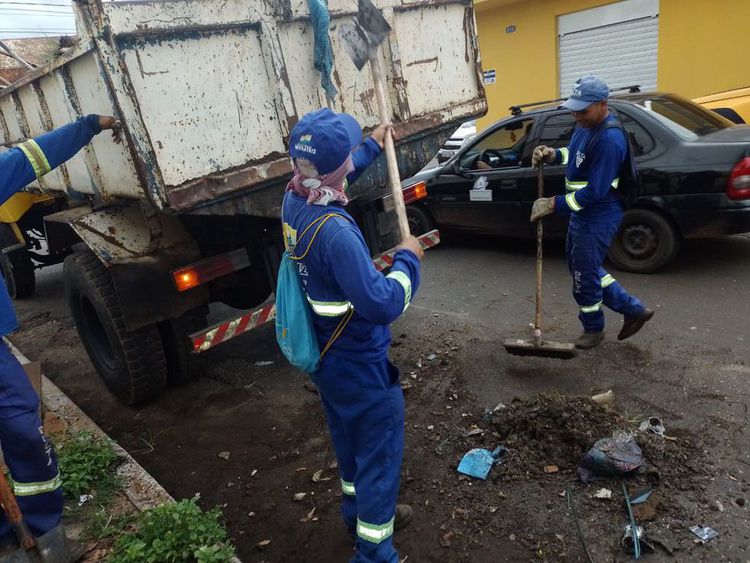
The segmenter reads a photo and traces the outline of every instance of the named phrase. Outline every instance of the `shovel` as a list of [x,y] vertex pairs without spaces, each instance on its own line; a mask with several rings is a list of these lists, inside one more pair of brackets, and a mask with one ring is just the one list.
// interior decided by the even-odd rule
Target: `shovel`
[[14,552],[7,555],[0,555],[0,563],[24,563],[31,562],[54,563],[73,563],[79,560],[84,550],[78,549],[79,553],[73,553],[65,535],[63,526],[59,525],[36,539],[29,529],[18,506],[16,499],[4,474],[0,471],[0,502],[7,519],[15,531],[20,547]]
[[[342,41],[345,49],[359,71],[369,62],[375,93],[380,121],[385,124],[390,122],[385,101],[385,92],[384,83],[377,54],[379,47],[388,35],[391,28],[379,10],[374,6],[370,0],[358,0],[358,14],[353,22],[341,24],[339,28]],[[401,239],[404,240],[410,234],[393,139],[389,129],[386,133],[384,145],[391,188]]]
[[[536,221],[537,238],[536,271],[535,314],[534,331],[534,337],[528,340],[513,338],[504,340],[504,346],[509,353],[516,355],[546,357],[565,359],[576,357],[576,350],[574,344],[549,341],[543,339],[542,328],[542,280],[543,258],[543,232],[542,219]],[[543,164],[540,162],[538,176],[538,197],[544,197]]]

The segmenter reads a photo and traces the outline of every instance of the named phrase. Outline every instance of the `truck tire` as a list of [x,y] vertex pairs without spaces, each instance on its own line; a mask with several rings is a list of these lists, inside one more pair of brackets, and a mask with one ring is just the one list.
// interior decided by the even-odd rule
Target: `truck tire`
[[409,228],[411,234],[416,237],[428,232],[434,228],[435,223],[429,212],[421,207],[411,205],[406,207],[406,211]]
[[206,354],[194,354],[192,348],[192,342],[188,336],[193,333],[206,327],[206,317],[208,312],[207,307],[190,311],[178,318],[165,321],[158,323],[158,328],[161,336],[167,363],[167,385],[172,386],[184,385],[197,379],[202,375],[206,368]]
[[167,378],[167,365],[161,338],[157,325],[150,325],[129,333],[124,328],[123,317],[115,288],[108,270],[90,250],[86,249],[65,257],[63,274],[66,298],[80,337],[95,368],[111,392],[126,405],[135,405],[157,396],[165,389]]
[[0,265],[2,272],[9,294],[12,299],[24,299],[32,296],[35,290],[35,269],[29,253],[24,247],[10,252],[0,254]]
[[680,236],[676,228],[664,215],[654,211],[645,209],[630,209],[625,213],[622,223],[609,252],[609,259],[618,269],[628,272],[648,274],[655,272],[663,267],[675,258],[679,249]]

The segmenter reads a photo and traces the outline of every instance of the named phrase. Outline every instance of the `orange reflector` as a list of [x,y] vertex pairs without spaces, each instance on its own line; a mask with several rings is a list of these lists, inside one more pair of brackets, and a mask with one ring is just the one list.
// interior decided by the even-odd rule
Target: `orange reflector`
[[198,273],[194,270],[190,268],[176,271],[173,274],[178,291],[185,291],[194,287],[200,284]]
[[422,181],[403,189],[403,194],[405,203],[409,204],[424,198],[428,196],[426,183]]
[[207,258],[198,262],[193,263],[179,269],[171,271],[177,289],[181,292],[221,277],[225,276],[249,266],[250,262],[246,249],[239,249],[224,254]]

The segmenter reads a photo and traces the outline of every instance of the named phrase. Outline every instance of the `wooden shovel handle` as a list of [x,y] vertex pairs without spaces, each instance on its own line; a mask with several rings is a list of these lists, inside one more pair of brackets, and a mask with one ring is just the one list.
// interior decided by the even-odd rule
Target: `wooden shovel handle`
[[[542,218],[536,221],[536,277],[535,320],[535,329],[541,332],[542,316],[542,281],[543,259],[543,231]],[[538,198],[544,197],[543,165],[540,161],[538,176]],[[541,336],[537,339],[541,340]]]
[[[398,166],[393,138],[389,129],[385,134],[384,146],[390,185],[397,217],[400,235],[402,241],[410,235]],[[385,89],[379,62],[375,54],[370,59],[369,64],[372,76],[380,123],[389,123],[390,121],[385,101]]]
[[36,545],[34,537],[26,525],[14,494],[11,489],[10,485],[2,471],[0,471],[0,502],[7,519],[14,528],[21,547],[25,550],[30,550]]

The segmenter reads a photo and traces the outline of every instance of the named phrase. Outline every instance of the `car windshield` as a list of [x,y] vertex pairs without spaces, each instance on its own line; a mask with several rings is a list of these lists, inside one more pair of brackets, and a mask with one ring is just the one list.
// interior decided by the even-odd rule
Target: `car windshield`
[[694,140],[702,136],[733,126],[732,122],[723,117],[688,100],[677,97],[660,97],[642,99],[639,104],[648,112],[663,123],[671,130],[684,140]]

